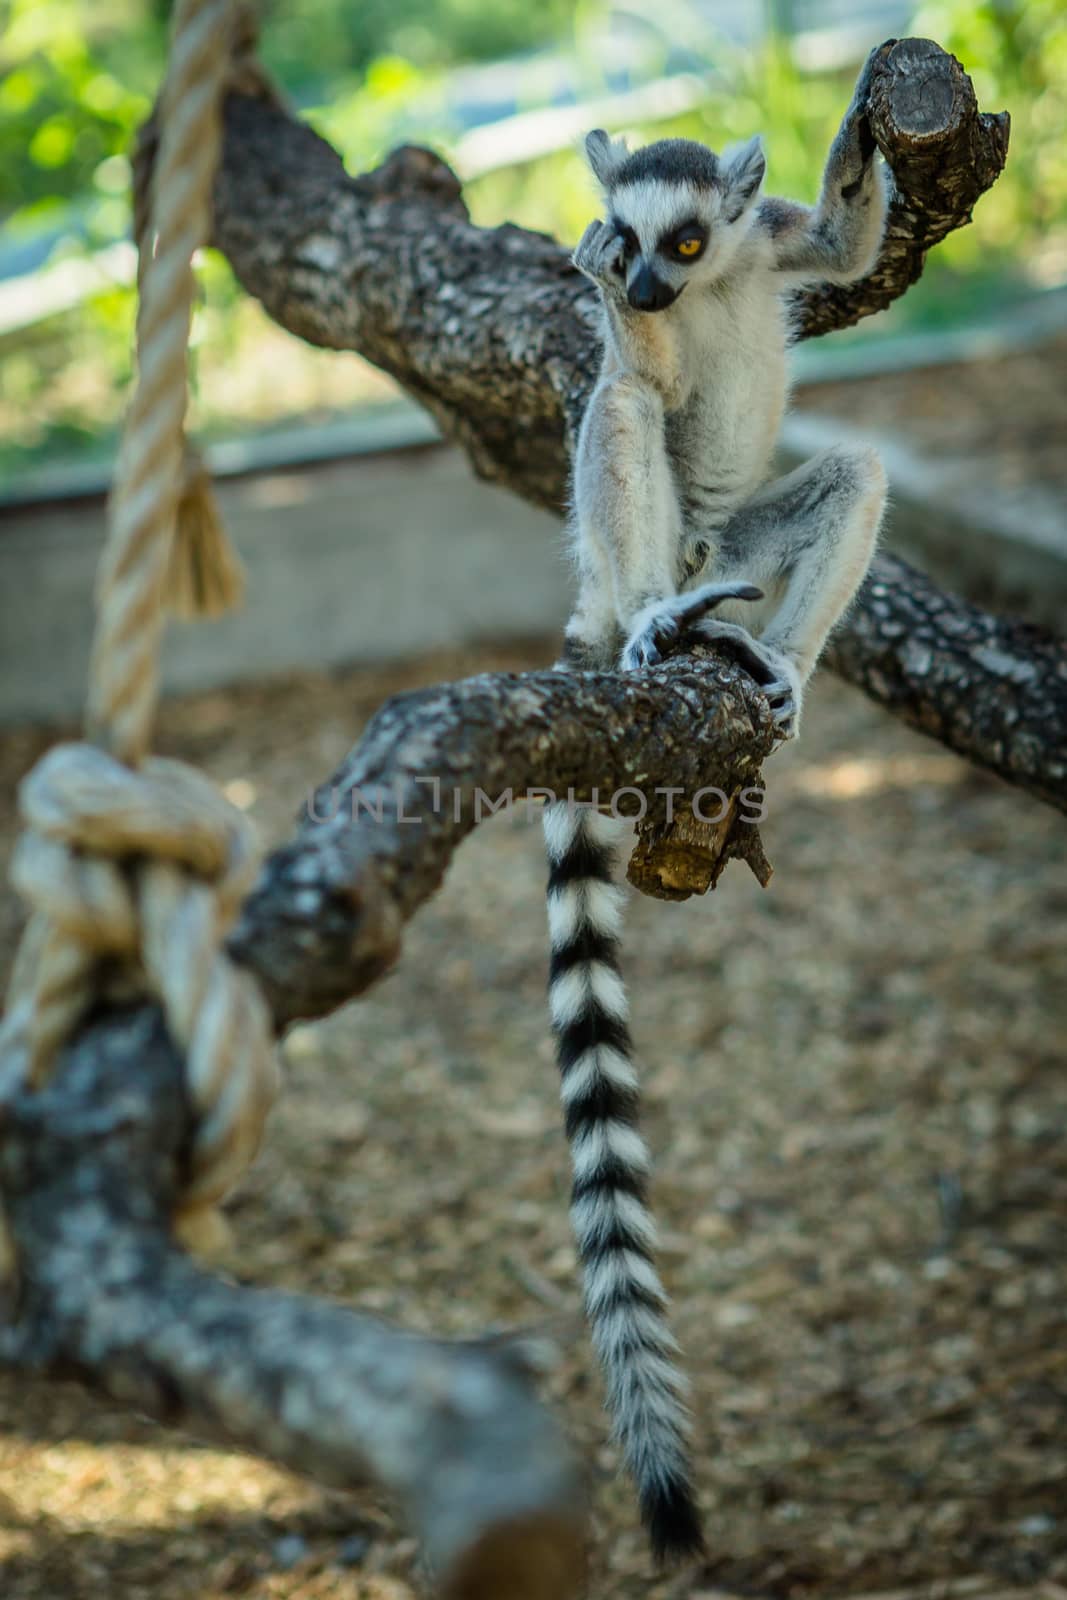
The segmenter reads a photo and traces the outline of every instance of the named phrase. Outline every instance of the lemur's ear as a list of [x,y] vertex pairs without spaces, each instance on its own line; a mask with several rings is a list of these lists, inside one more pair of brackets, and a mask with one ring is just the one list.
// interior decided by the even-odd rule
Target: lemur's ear
[[612,185],[615,175],[627,158],[629,153],[624,140],[611,138],[603,128],[590,131],[585,140],[585,152],[591,170],[602,187],[608,190]]
[[722,215],[727,222],[736,221],[750,205],[757,194],[765,174],[766,162],[760,136],[756,135],[746,143],[724,153],[721,171],[724,193]]

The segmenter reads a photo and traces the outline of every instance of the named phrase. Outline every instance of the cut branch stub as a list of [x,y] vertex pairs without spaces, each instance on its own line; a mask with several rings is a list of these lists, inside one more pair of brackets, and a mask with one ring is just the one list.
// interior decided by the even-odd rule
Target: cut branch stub
[[1010,124],[1008,113],[980,114],[971,80],[957,59],[930,40],[913,38],[898,41],[876,66],[867,108],[873,136],[893,174],[893,187],[885,238],[879,261],[869,276],[853,285],[819,285],[796,296],[801,319],[799,337],[806,338],[849,325],[886,307],[921,275],[927,251],[950,232],[969,222],[975,201],[996,181],[1006,161]]
[[883,153],[891,153],[896,176],[929,195],[929,186],[944,193],[946,214],[952,214],[961,179],[988,189],[999,175],[1007,158],[1010,124],[1009,113],[979,113],[972,80],[959,61],[929,39],[910,38],[897,43],[874,78],[869,105],[871,128]]
[[[741,801],[745,790],[739,787],[719,800],[720,818],[709,821],[692,806],[681,809],[670,821],[645,818],[639,823],[635,843],[627,869],[628,881],[637,889],[654,898],[679,901],[715,888],[730,859],[745,860],[763,888],[768,884],[773,871],[764,852],[755,819],[742,814]],[[745,788],[762,790],[762,778]]]

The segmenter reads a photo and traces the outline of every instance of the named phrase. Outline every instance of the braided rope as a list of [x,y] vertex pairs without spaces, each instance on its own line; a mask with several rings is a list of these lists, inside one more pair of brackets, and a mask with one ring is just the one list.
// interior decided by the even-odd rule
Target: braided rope
[[98,622],[90,673],[88,732],[123,761],[135,763],[147,752],[158,690],[158,655],[164,620],[163,601],[183,455],[187,386],[187,351],[194,291],[191,262],[194,251],[209,236],[212,186],[221,144],[220,107],[229,56],[231,21],[229,0],[183,0],[177,8],[170,63],[160,103],[161,134],[150,204],[156,248],[141,265],[138,320],[139,372],[113,490],[109,536],[98,576]]
[[278,1081],[269,1014],[254,982],[230,963],[221,942],[250,883],[256,860],[251,826],[205,777],[185,765],[147,756],[158,696],[158,659],[184,447],[188,344],[194,289],[191,256],[209,234],[212,187],[221,147],[221,101],[229,65],[234,15],[230,0],[178,0],[168,70],[159,108],[160,140],[148,209],[138,217],[139,232],[156,245],[142,251],[137,329],[138,377],[118,460],[109,511],[109,531],[97,578],[97,621],[90,668],[86,743],[57,746],[24,779],[18,797],[25,830],[16,849],[11,876],[33,913],[16,960],[1,1041],[9,1054],[4,1085],[40,1087],[58,1050],[97,995],[131,984],[160,998],[172,1034],[181,1048],[197,1130],[181,1207],[197,1210],[219,1199],[254,1154]]

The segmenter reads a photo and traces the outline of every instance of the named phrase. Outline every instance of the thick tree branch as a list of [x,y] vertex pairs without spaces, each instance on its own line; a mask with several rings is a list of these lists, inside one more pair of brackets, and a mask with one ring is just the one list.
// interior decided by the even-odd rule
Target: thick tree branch
[[6,1216],[20,1263],[17,1292],[0,1323],[0,1361],[83,1381],[158,1419],[276,1460],[332,1486],[353,1487],[372,1477],[400,1501],[438,1573],[443,1594],[465,1600],[519,1594],[530,1600],[560,1600],[577,1592],[583,1568],[580,1498],[556,1429],[534,1398],[517,1357],[505,1348],[425,1340],[321,1300],[242,1287],[199,1268],[170,1242],[169,1223],[191,1127],[178,1057],[153,1007],[112,1011],[86,1028],[46,1092],[0,1102],[0,1172]]
[[[728,797],[761,784],[760,765],[774,745],[768,703],[742,669],[712,657],[682,657],[655,670],[629,676],[548,672],[480,677],[397,697],[383,707],[341,769],[318,791],[294,840],[271,856],[231,938],[231,952],[259,978],[278,1025],[328,1012],[372,984],[397,958],[403,925],[439,886],[455,849],[500,798],[548,790],[558,798],[617,800],[619,813],[640,811],[639,791],[651,819],[667,806],[655,789],[674,786],[679,813],[703,787],[712,787]],[[763,876],[758,830],[738,816],[714,844],[717,862],[741,855]],[[716,795],[699,802],[702,814],[713,816],[722,808]]]
[[959,754],[1063,811],[1067,811],[1067,645],[1040,629],[1014,619],[998,617],[944,591],[901,559],[885,554],[876,560],[847,626],[832,639],[827,660],[836,672],[908,723]]
[[[232,936],[231,951],[260,979],[278,1025],[324,1014],[372,984],[397,959],[403,925],[439,886],[452,855],[477,822],[500,797],[546,790],[584,800],[595,790],[602,802],[625,788],[639,789],[655,816],[658,791],[676,787],[675,813],[690,816],[692,796],[711,785],[727,796],[762,784],[761,767],[774,745],[767,703],[744,671],[702,651],[631,676],[553,672],[476,678],[394,698],[383,707],[338,772],[317,793],[293,841],[272,854]],[[881,556],[868,579],[851,625],[831,646],[835,670],[909,723],[1058,808],[1067,811],[1067,650],[1035,628],[992,616],[947,593],[896,557]],[[730,856],[744,856],[763,877],[758,829],[735,817],[714,846],[714,877]]]

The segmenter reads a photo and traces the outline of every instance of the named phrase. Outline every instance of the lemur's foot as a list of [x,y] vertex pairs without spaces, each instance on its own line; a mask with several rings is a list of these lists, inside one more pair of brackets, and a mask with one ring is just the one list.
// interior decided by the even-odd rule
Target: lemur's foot
[[791,663],[787,663],[788,675],[762,686],[770,706],[777,733],[783,742],[798,737],[799,725],[802,702],[802,686],[799,676]]
[[796,666],[785,653],[749,634],[742,625],[709,618],[699,626],[699,634],[710,642],[728,642],[729,651],[756,682],[768,700],[778,734],[783,741],[797,736],[803,695],[803,684]]
[[634,619],[629,637],[622,653],[620,664],[624,672],[658,664],[676,650],[686,632],[702,621],[710,611],[726,600],[760,600],[764,592],[748,582],[730,582],[704,585],[699,589],[653,602],[642,609]]
[[625,273],[625,252],[623,238],[609,224],[599,219],[594,219],[587,227],[572,256],[572,261],[576,268],[606,292],[622,298],[626,296]]

